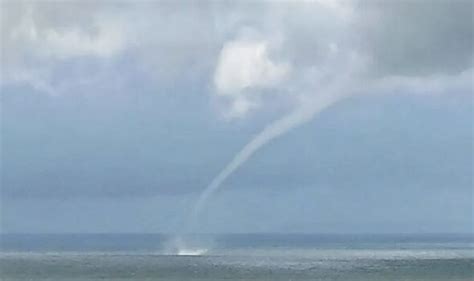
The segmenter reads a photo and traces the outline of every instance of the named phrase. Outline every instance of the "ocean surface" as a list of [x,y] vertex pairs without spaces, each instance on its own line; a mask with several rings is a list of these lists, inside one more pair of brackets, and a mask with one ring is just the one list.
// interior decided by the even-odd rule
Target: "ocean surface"
[[153,234],[86,234],[44,235],[9,234],[1,236],[0,267],[0,280],[207,280],[375,280],[379,281],[388,280],[474,280],[474,240],[472,235],[323,235],[277,234],[199,235],[176,238],[172,236]]

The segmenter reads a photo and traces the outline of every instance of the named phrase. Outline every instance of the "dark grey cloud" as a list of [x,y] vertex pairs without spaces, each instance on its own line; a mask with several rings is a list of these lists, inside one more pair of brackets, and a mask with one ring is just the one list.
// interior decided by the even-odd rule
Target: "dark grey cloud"
[[412,76],[445,73],[458,73],[472,67],[473,61],[473,36],[474,32],[473,17],[474,2],[467,0],[459,0],[455,1],[361,1],[358,5],[359,31],[362,47],[372,58],[374,62],[374,72],[382,76],[387,74]]

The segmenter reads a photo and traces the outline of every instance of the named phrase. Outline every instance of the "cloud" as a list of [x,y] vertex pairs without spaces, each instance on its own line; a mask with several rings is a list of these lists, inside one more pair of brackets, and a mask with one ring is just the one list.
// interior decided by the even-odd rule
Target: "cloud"
[[94,30],[90,31],[86,30],[81,26],[75,26],[66,29],[55,26],[41,25],[35,21],[33,9],[30,6],[17,24],[13,27],[8,35],[10,40],[14,41],[14,46],[23,45],[29,48],[35,46],[27,51],[36,53],[37,56],[45,57],[45,59],[54,59],[56,58],[65,59],[78,56],[86,56],[109,57],[117,53],[123,48],[124,40],[121,26],[116,23],[112,23],[104,21],[96,21],[94,24]]
[[[57,74],[55,69],[63,63],[74,60],[85,60],[89,59],[102,60],[110,59],[123,51],[128,43],[124,23],[107,15],[100,5],[83,5],[73,2],[68,3],[46,2],[2,2],[2,25],[1,29],[2,75],[1,83],[5,85],[27,83],[37,90],[57,95],[59,87],[52,82]],[[80,72],[74,78],[75,82],[82,81],[87,74]],[[71,10],[75,10],[78,14],[71,14]]]
[[[334,49],[351,50],[370,59],[371,63],[369,71],[376,79],[391,76],[425,76],[433,74],[457,74],[471,67],[473,48],[472,1],[434,2],[419,1],[380,3],[372,1],[306,1],[302,2],[222,3],[129,3],[68,1],[64,2],[38,2],[16,1],[2,3],[1,35],[2,39],[2,84],[28,84],[41,91],[57,93],[66,92],[97,69],[76,69],[76,63],[86,60],[95,60],[98,64],[119,61],[123,55],[136,62],[147,76],[159,87],[173,86],[177,81],[189,78],[198,83],[214,85],[219,97],[228,101],[220,103],[222,111],[239,117],[273,102],[264,98],[264,93],[286,91],[286,98],[276,100],[285,104],[293,96],[296,78],[324,62]],[[77,74],[59,87],[54,79],[61,74],[61,66],[67,63]],[[242,30],[252,30],[254,35],[242,34]]]
[[273,61],[269,56],[268,47],[269,42],[262,40],[256,40],[245,38],[239,38],[225,43],[220,53],[217,64],[214,76],[214,83],[217,95],[230,99],[232,104],[231,111],[227,114],[231,117],[240,117],[247,113],[251,108],[258,107],[257,94],[262,93],[258,91],[263,88],[271,88],[276,87],[284,81],[290,71],[290,66],[286,63]]
[[474,1],[462,0],[456,1],[387,1],[382,2],[374,1],[360,1],[356,9],[356,24],[360,38],[358,42],[359,48],[372,57],[373,63],[372,72],[378,76],[396,75],[403,76],[424,76],[434,74],[456,74],[473,66],[473,56],[474,44],[473,35],[474,30],[472,22],[474,5]]
[[407,93],[425,96],[430,95],[441,95],[468,94],[472,94],[472,78],[474,74],[474,68],[470,68],[455,74],[444,73],[434,74],[427,76],[404,76],[394,75],[381,78],[376,80],[371,86],[367,88],[367,91],[373,93],[373,92],[385,94],[398,92],[403,93]]
[[238,40],[226,43],[220,54],[214,79],[218,94],[225,95],[235,95],[246,88],[259,87],[269,87],[277,85],[285,76],[288,72],[289,68],[287,64],[279,63],[275,63],[268,57],[267,42],[258,41]]
[[348,64],[355,52],[343,41],[351,31],[352,13],[352,7],[341,2],[315,1],[294,3],[280,3],[266,4],[263,15],[255,15],[250,18],[243,17],[241,26],[233,30],[234,35],[223,44],[214,72],[213,81],[218,99],[226,101],[221,103],[225,116],[229,118],[242,118],[259,109],[264,111],[268,108],[277,108],[287,111],[299,106],[311,96],[317,95],[327,83],[326,79],[336,76],[345,71],[341,64],[342,60],[349,59],[346,63],[346,69],[352,68]]
[[[13,3],[9,2],[3,4],[9,13],[3,13],[2,24],[2,38],[4,42],[2,48],[10,57],[16,54],[17,60],[21,57],[41,57],[46,60],[67,59],[73,57],[88,56],[109,57],[118,53],[124,48],[126,43],[124,22],[119,21],[118,18],[113,19],[101,6],[82,5],[74,2],[53,3],[45,2],[25,2]],[[77,15],[71,15],[70,9],[77,11]]]

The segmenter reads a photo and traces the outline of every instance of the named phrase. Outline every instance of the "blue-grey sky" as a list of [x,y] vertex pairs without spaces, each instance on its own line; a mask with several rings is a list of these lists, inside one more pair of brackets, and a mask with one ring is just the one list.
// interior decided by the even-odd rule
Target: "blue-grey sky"
[[[279,133],[265,143],[228,177],[204,205],[196,232],[469,232],[473,231],[473,2],[469,1],[315,1],[294,2],[156,2],[87,2],[3,1],[1,19],[1,232],[175,232],[182,229],[199,195],[244,146],[272,123]],[[290,121],[281,127],[277,121],[289,117]]]

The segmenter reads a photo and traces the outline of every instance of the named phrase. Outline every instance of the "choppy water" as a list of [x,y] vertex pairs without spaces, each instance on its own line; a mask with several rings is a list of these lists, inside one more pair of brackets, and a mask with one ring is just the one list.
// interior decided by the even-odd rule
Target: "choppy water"
[[185,237],[194,247],[208,250],[204,255],[196,256],[173,255],[172,244],[174,238],[161,235],[12,235],[2,236],[2,253],[0,254],[1,280],[381,280],[474,280],[474,246],[472,237],[467,235],[427,235],[423,236],[393,235],[374,236],[368,235],[351,236],[345,235],[259,235],[234,235]]

